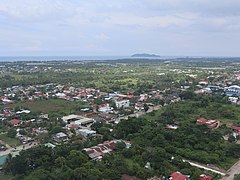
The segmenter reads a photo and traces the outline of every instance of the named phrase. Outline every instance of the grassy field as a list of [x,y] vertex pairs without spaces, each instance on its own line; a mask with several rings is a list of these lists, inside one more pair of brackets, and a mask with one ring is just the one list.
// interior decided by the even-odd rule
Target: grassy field
[[4,141],[6,143],[11,146],[16,145],[20,145],[21,144],[20,141],[14,138],[7,137],[7,135],[5,134],[1,134],[0,136],[0,140]]
[[26,108],[33,112],[40,113],[38,112],[48,113],[64,111],[69,111],[74,109],[80,105],[80,103],[72,102],[67,101],[59,99],[51,99],[47,100],[40,100],[29,102],[17,103],[10,106],[11,107],[21,107]]
[[149,113],[148,113],[141,117],[148,119],[146,120],[150,121],[154,121],[158,120],[161,115],[164,111],[164,108],[160,108],[159,110],[154,110],[153,112]]
[[4,173],[0,173],[0,180],[8,180],[12,179],[12,176],[3,174]]

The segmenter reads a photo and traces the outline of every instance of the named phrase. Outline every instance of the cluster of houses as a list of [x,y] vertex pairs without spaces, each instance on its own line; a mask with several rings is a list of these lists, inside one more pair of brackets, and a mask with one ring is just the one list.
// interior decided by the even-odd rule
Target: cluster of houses
[[132,145],[128,142],[127,142],[120,140],[114,140],[110,141],[106,141],[101,144],[99,144],[96,146],[91,147],[89,148],[85,148],[83,149],[86,153],[90,159],[94,160],[98,160],[97,161],[102,159],[103,157],[103,156],[113,153],[116,148],[116,144],[120,142],[125,144],[126,149],[127,148],[130,148],[131,146]]
[[60,132],[54,135],[53,134],[53,139],[56,143],[67,142],[73,135],[72,131],[73,132],[74,131],[76,136],[81,136],[86,139],[87,138],[91,137],[95,137],[97,135],[95,131],[90,128],[92,123],[94,122],[93,118],[90,118],[79,115],[71,114],[72,115],[64,116],[62,117],[62,121],[66,124],[64,128],[62,129],[65,129],[65,132]]
[[229,101],[235,104],[240,105],[240,86],[238,85],[240,80],[239,78],[240,76],[239,74],[237,74],[233,76],[232,79],[227,79],[222,82],[216,83],[216,85],[211,85],[211,84],[208,79],[200,79],[197,86],[199,89],[194,92],[197,94],[216,94],[223,95],[227,96]]

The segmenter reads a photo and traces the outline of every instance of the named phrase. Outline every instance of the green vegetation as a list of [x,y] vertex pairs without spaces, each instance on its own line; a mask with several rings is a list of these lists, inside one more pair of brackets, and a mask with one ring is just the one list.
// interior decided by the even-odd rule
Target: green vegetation
[[0,140],[4,141],[5,143],[11,146],[20,145],[21,144],[19,140],[15,138],[8,137],[7,134],[1,134],[0,136]]
[[[126,139],[132,143],[132,147],[129,149],[119,147],[114,154],[104,157],[101,162],[96,162],[87,160],[87,156],[79,150],[94,144],[90,141],[83,144],[76,144],[62,145],[52,150],[45,147],[39,147],[21,152],[20,156],[13,158],[10,164],[12,166],[7,166],[6,172],[11,172],[15,175],[25,174],[27,180],[38,176],[56,179],[61,176],[64,177],[68,175],[75,179],[79,177],[83,179],[87,179],[91,178],[95,179],[119,179],[124,173],[145,179],[154,175],[169,175],[172,171],[177,171],[197,177],[198,173],[207,173],[203,171],[193,167],[187,163],[182,161],[183,158],[199,162],[205,164],[213,164],[221,168],[228,169],[240,156],[240,145],[224,141],[222,137],[226,129],[225,126],[215,129],[210,129],[204,125],[196,125],[196,117],[205,116],[210,118],[216,115],[221,121],[221,117],[226,117],[225,113],[220,113],[218,109],[210,108],[220,106],[220,102],[225,100],[214,96],[207,99],[210,99],[206,107],[205,96],[196,96],[194,100],[175,103],[140,118],[128,118],[130,120],[122,121],[117,125],[109,138]],[[97,131],[106,131],[104,125],[100,123],[94,126]],[[176,124],[179,128],[176,130],[167,129],[166,124]],[[152,169],[144,169],[144,165],[149,161]],[[79,154],[74,156],[76,159],[79,155],[80,161],[75,161],[70,154]],[[228,108],[228,104],[220,107],[223,112]],[[31,169],[31,164],[35,164],[35,168]]]
[[34,113],[41,113],[39,112],[48,113],[61,112],[72,113],[79,105],[80,107],[80,103],[72,102],[67,101],[58,99],[50,99],[48,100],[39,100],[28,102],[23,102],[17,103],[13,105],[10,105],[10,107],[19,107],[26,108],[28,109]]
[[1,173],[0,174],[0,179],[3,180],[9,180],[14,177],[12,177],[12,176]]
[[[194,90],[198,90],[197,84],[200,79],[208,79],[213,83],[220,83],[230,77],[234,76],[233,72],[238,65],[230,65],[223,69],[228,64],[224,62],[206,60],[204,62],[178,59],[167,62],[163,60],[155,61],[147,60],[126,60],[102,62],[76,63],[68,62],[49,62],[39,67],[40,71],[32,70],[32,66],[22,65],[7,65],[8,72],[3,71],[0,77],[0,84],[2,96],[9,92],[4,88],[20,84],[27,87],[22,90],[18,88],[19,97],[9,97],[16,104],[5,105],[1,107],[12,107],[16,110],[29,109],[32,113],[17,115],[23,122],[18,128],[22,128],[21,134],[29,136],[43,143],[52,141],[52,135],[61,132],[68,133],[63,126],[67,125],[58,120],[62,116],[74,113],[79,113],[81,108],[85,107],[90,108],[95,104],[98,109],[100,104],[105,103],[104,96],[112,92],[118,92],[125,95],[130,94],[136,96],[130,100],[131,107],[127,109],[119,109],[115,116],[122,114],[132,114],[139,95],[145,93],[153,97],[144,102],[144,111],[148,111],[152,104],[157,105],[168,105],[138,118],[131,118],[116,125],[100,121],[92,125],[92,129],[103,136],[89,138],[81,143],[75,143],[74,140],[84,140],[77,136],[72,138],[68,143],[59,145],[53,149],[41,146],[19,152],[21,156],[9,157],[4,167],[4,172],[14,175],[16,179],[120,179],[123,173],[143,179],[154,176],[167,176],[176,170],[189,175],[194,179],[198,179],[200,174],[209,172],[193,167],[182,159],[186,159],[205,164],[211,164],[223,169],[228,169],[240,156],[240,145],[235,143],[235,138],[230,137],[228,141],[223,140],[223,136],[230,133],[225,123],[239,123],[240,115],[239,107],[229,103],[226,97],[208,94],[207,96],[193,94]],[[94,88],[101,91],[102,95],[97,90],[96,97],[88,99],[82,96],[77,103],[58,99],[41,97],[37,101],[23,102],[32,98],[34,93],[39,90],[43,93],[55,94],[70,86],[88,88]],[[118,145],[113,154],[103,157],[102,161],[90,161],[82,149],[113,139],[122,139],[130,141],[133,147],[125,149],[122,145]],[[1,124],[0,130],[8,133],[0,135],[0,139],[11,145],[16,145],[20,142],[14,138],[16,134],[15,128],[8,125],[7,121],[16,117],[9,115]],[[204,117],[208,119],[216,119],[221,121],[221,126],[216,129],[209,129],[206,125],[196,125],[196,117]],[[41,112],[49,114],[49,120],[41,119],[33,123],[24,122],[25,120],[36,119]],[[32,130],[39,128],[48,132],[39,136],[31,134]],[[174,99],[181,97],[184,101],[176,103],[169,103]],[[54,91],[50,86],[45,89],[47,83],[56,83]],[[175,130],[167,128],[167,124],[179,127]],[[183,90],[182,86],[189,86],[189,90]],[[27,85],[37,85],[41,88],[30,87]],[[150,163],[150,168],[145,168],[146,163]],[[114,107],[114,102],[109,100],[110,104]],[[68,93],[71,98],[76,95]],[[211,174],[215,179],[218,175]],[[26,67],[27,71],[20,71]],[[93,117],[99,117],[94,113]],[[11,93],[16,91],[12,88]]]

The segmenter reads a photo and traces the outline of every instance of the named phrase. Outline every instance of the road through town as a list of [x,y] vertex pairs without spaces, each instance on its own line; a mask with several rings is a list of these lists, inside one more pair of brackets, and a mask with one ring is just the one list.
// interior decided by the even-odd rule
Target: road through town
[[30,143],[32,144],[27,144],[19,146],[18,146],[15,148],[11,148],[4,151],[0,151],[0,156],[8,155],[8,154],[12,152],[16,152],[26,149],[28,149],[37,145],[37,143]]

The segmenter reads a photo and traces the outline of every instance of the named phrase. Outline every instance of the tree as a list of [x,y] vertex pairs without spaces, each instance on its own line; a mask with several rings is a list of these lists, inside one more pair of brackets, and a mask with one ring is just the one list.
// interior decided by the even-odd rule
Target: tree
[[149,107],[145,102],[144,107],[144,111],[147,112],[149,108]]
[[236,174],[235,173],[234,178],[233,180],[240,180],[240,174]]
[[50,175],[49,171],[47,171],[43,169],[39,168],[41,169],[38,169],[29,174],[25,179],[27,180],[31,180],[35,179],[42,180],[50,179]]

